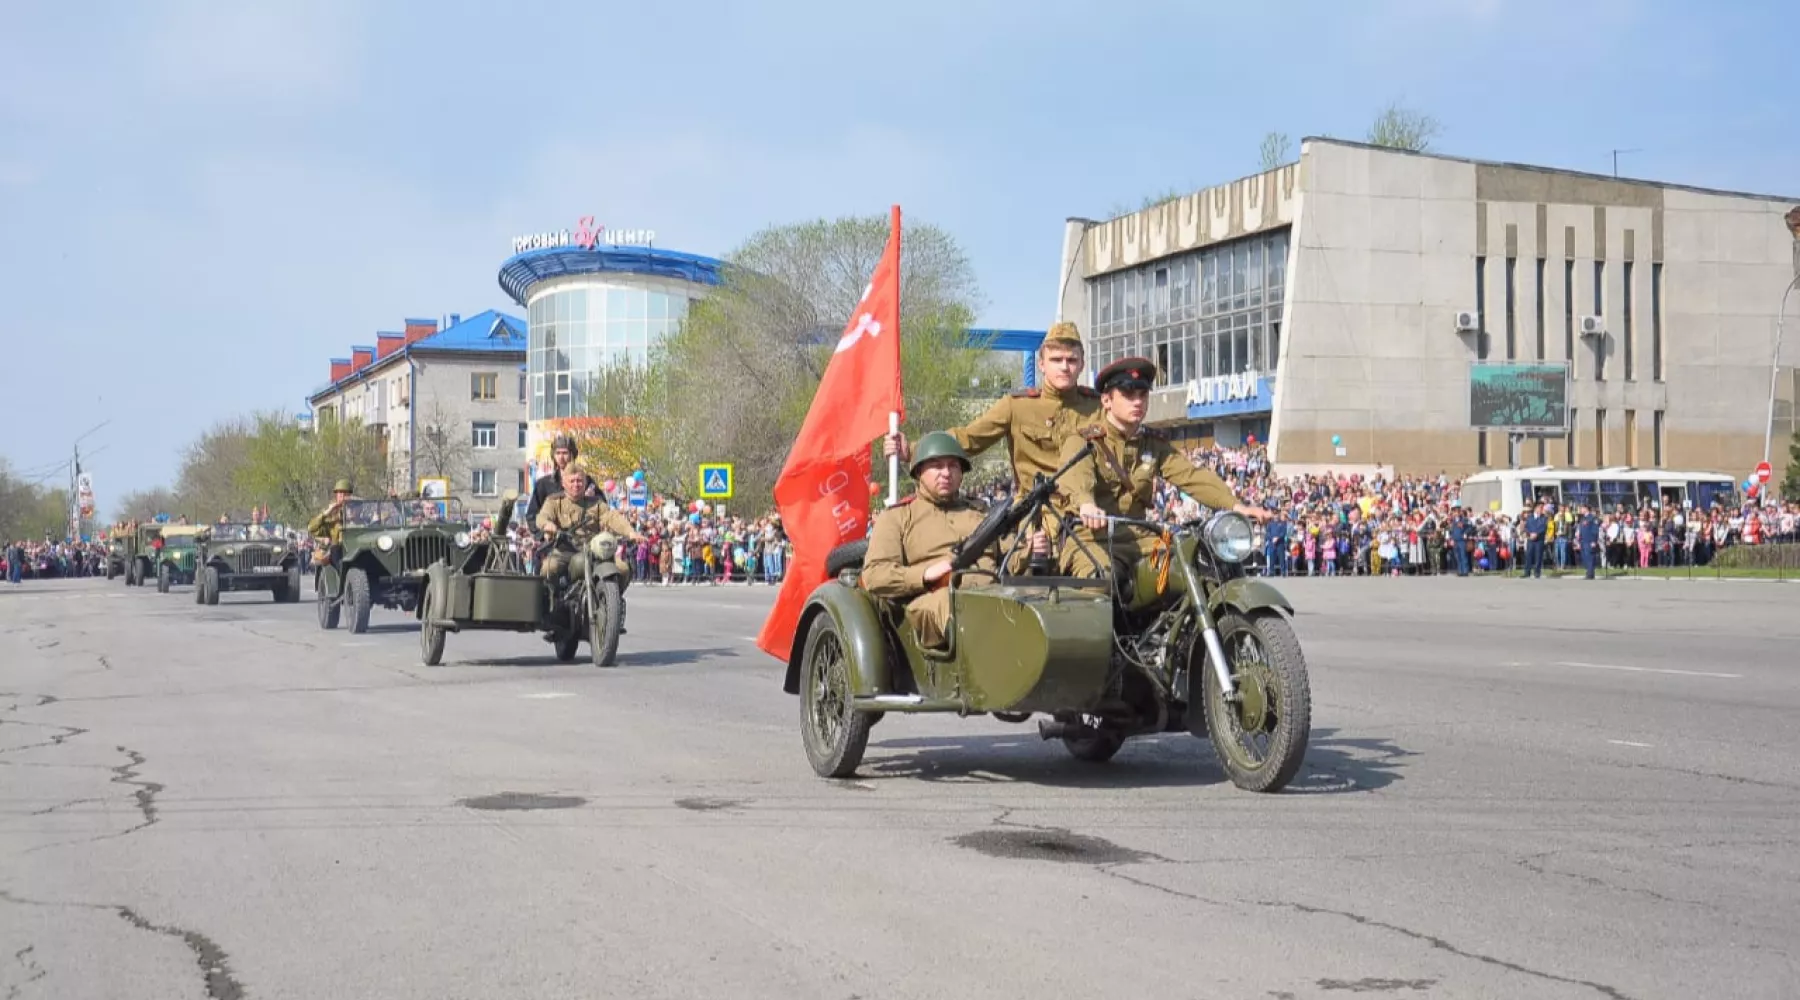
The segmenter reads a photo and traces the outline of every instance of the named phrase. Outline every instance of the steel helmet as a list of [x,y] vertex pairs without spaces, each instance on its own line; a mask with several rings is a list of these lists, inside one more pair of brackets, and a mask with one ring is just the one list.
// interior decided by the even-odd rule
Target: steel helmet
[[333,492],[343,492],[348,493],[353,492],[353,487],[350,479],[339,479],[334,483]]
[[944,457],[956,457],[964,472],[970,471],[972,464],[965,450],[953,435],[944,431],[934,431],[922,437],[915,448],[909,472],[916,477],[919,469],[925,462]]

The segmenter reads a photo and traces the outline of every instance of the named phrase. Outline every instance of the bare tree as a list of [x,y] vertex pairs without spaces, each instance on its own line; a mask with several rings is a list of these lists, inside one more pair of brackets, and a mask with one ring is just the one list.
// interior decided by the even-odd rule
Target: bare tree
[[129,493],[120,498],[117,509],[117,516],[123,520],[151,521],[158,513],[166,513],[172,518],[187,512],[180,500],[172,490],[162,487],[155,487]]
[[1286,133],[1271,131],[1264,136],[1260,146],[1260,166],[1263,171],[1273,170],[1290,161],[1292,144],[1290,138]]
[[1432,115],[1406,107],[1397,101],[1391,103],[1378,114],[1368,131],[1367,142],[1373,145],[1424,153],[1430,149],[1431,141],[1441,133],[1443,127]]
[[[443,477],[450,481],[452,494],[467,487],[462,478],[468,468],[472,446],[470,424],[461,419],[434,393],[427,402],[416,432],[414,443],[415,468],[419,477]],[[407,484],[407,490],[413,489],[416,484]]]

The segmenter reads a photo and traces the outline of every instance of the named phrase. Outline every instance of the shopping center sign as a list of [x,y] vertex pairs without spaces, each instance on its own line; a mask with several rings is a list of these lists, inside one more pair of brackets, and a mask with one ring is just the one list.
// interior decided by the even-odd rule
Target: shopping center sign
[[574,230],[567,229],[513,237],[513,252],[518,253],[531,250],[560,247],[574,247],[591,251],[597,246],[650,245],[655,241],[655,230],[633,229],[629,230],[611,229],[603,225],[595,226],[593,216],[580,217]]
[[1254,370],[1191,380],[1187,388],[1186,402],[1189,419],[1203,419],[1249,413],[1266,412],[1272,408],[1272,396],[1267,376]]

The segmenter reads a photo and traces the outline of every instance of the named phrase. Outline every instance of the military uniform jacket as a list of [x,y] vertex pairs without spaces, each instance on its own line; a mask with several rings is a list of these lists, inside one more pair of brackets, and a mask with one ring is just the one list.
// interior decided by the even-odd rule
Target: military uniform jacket
[[536,520],[537,527],[541,530],[555,529],[567,533],[583,541],[602,531],[607,531],[623,538],[636,539],[641,536],[625,517],[597,497],[575,499],[564,493],[553,496],[546,501]]
[[326,538],[331,544],[341,544],[345,510],[341,508],[334,511],[328,508],[315,516],[308,525],[308,535],[317,538]]
[[[953,557],[952,548],[979,527],[988,510],[964,497],[940,502],[921,491],[882,513],[875,521],[861,576],[863,587],[874,596],[904,600],[927,591],[923,572],[935,562]],[[996,564],[991,555],[984,555],[969,571],[994,573]]]
[[1080,427],[1101,419],[1100,395],[1090,387],[1077,386],[1064,393],[1047,386],[1040,389],[1025,389],[1004,396],[967,426],[948,430],[972,457],[1003,440],[1008,442],[1009,458],[1019,490],[1031,489],[1036,472],[1051,475],[1061,464],[1058,458],[1065,440]]
[[1206,507],[1221,510],[1234,508],[1238,498],[1214,472],[1194,466],[1158,431],[1140,426],[1137,433],[1129,438],[1110,421],[1104,419],[1072,436],[1062,446],[1060,462],[1068,462],[1091,438],[1095,454],[1072,467],[1059,482],[1059,493],[1066,498],[1071,513],[1090,502],[1109,515],[1143,519],[1153,509],[1155,482],[1160,476]]

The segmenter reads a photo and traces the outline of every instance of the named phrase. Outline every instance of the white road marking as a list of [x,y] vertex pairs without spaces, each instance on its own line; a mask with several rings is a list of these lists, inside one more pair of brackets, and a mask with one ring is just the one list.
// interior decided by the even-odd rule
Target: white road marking
[[542,700],[575,697],[575,693],[565,692],[538,692],[525,694],[520,696],[521,698]]
[[1611,744],[1639,748],[1652,748],[1651,744],[1623,740],[1609,739],[1607,742]]
[[1730,673],[1696,671],[1662,668],[1651,668],[1623,665],[1612,665],[1565,661],[1555,663],[1556,666],[1672,675],[1732,679],[1741,679],[1743,675]]

